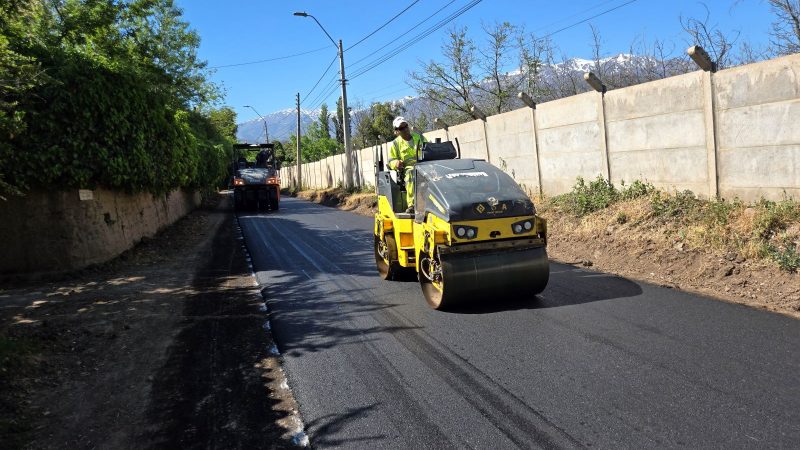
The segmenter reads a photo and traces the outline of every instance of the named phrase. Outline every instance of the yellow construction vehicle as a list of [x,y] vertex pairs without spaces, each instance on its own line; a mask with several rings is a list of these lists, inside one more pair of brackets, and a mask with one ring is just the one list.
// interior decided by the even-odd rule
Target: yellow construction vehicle
[[417,151],[417,163],[407,170],[414,170],[414,213],[408,213],[402,175],[393,174],[384,164],[383,149],[378,145],[375,152],[376,184],[378,203],[374,227],[374,251],[378,272],[383,279],[395,279],[416,274],[427,302],[433,309],[444,309],[470,301],[487,303],[500,301],[510,296],[526,295],[531,297],[543,291],[549,279],[549,264],[546,251],[547,235],[546,221],[537,215],[532,201],[509,175],[482,159],[461,159],[459,150],[450,141],[442,142],[426,143]]

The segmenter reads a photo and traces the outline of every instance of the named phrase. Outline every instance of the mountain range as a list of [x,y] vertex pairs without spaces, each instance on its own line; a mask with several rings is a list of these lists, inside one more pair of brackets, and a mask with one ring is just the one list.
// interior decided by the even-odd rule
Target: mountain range
[[[591,71],[595,68],[595,62],[591,60],[573,58],[560,63],[543,67],[540,79],[543,84],[555,82],[556,78],[567,76],[576,80],[579,87],[589,90],[582,80],[583,73]],[[657,63],[652,58],[621,53],[617,55],[599,60],[603,71],[609,79],[619,78],[622,73],[640,70],[652,70]],[[286,140],[296,132],[296,109],[291,108],[274,112],[264,116],[268,128],[270,140]],[[237,138],[242,142],[256,143],[265,141],[264,121],[259,118],[238,124]],[[414,117],[414,112],[421,108],[424,99],[417,97],[407,97],[392,101],[403,104],[410,117]],[[310,124],[318,119],[319,110],[301,109],[301,126],[304,131]],[[692,70],[692,68],[681,68],[682,61],[676,60],[670,62],[678,71]],[[521,77],[521,71],[517,70],[506,74],[512,77]],[[352,123],[351,130],[355,130],[355,123]],[[329,127],[333,130],[332,122]],[[538,99],[543,101],[551,99]],[[664,75],[674,75],[674,73]]]

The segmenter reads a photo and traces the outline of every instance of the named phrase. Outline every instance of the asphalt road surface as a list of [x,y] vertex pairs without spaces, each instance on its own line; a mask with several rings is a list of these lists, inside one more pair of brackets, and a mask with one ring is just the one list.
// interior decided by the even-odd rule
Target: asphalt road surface
[[454,312],[437,312],[428,307],[417,283],[384,281],[377,276],[372,249],[372,219],[286,197],[279,212],[238,216],[272,315],[272,328],[313,447],[382,448],[505,448],[800,447],[800,322],[786,317],[552,262],[550,283],[541,296],[510,302],[500,298],[486,298],[486,304]]

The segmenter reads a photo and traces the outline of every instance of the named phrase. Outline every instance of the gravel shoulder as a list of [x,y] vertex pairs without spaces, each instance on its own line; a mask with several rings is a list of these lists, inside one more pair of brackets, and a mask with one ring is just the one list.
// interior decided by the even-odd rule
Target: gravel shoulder
[[198,210],[109,264],[74,274],[71,279],[0,288],[0,448],[130,448],[153,447],[280,448],[292,446],[295,405],[285,383],[278,356],[269,353],[273,339],[264,325],[269,318],[250,270],[227,196],[221,196],[216,207]]

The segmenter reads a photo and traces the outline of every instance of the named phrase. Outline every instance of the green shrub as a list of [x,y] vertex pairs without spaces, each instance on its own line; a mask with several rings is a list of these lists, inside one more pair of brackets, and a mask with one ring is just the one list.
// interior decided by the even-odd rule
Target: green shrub
[[618,199],[619,193],[610,182],[600,177],[591,182],[587,185],[585,181],[582,177],[578,177],[572,191],[553,198],[553,202],[565,211],[580,217],[608,207]]
[[620,199],[623,200],[631,200],[651,195],[657,190],[652,184],[636,180],[629,186],[626,188],[623,180],[621,184]]
[[797,272],[800,268],[800,252],[797,245],[789,239],[784,239],[781,245],[777,246],[770,244],[767,245],[767,253],[770,258],[777,263],[781,269],[790,272]]
[[662,192],[656,192],[651,198],[651,206],[654,216],[663,220],[677,219],[686,218],[696,211],[701,202],[692,191],[685,190],[674,195],[670,195]]

